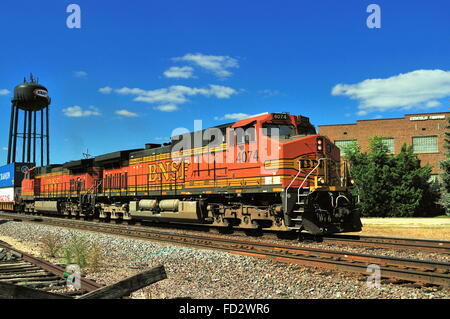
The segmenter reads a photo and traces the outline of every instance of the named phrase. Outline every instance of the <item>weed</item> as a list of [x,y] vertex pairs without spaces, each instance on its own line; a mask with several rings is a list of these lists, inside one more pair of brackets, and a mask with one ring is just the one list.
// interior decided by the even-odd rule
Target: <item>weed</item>
[[75,263],[81,268],[92,267],[93,269],[97,269],[100,267],[103,254],[100,244],[90,242],[85,236],[72,233],[70,238],[67,242],[64,248],[64,253],[65,263],[70,264]]
[[44,252],[47,256],[52,257],[56,257],[63,247],[64,244],[60,235],[56,234],[57,233],[47,232],[42,238],[41,236],[41,241],[44,246]]
[[92,269],[97,270],[100,268],[103,255],[103,250],[100,244],[96,243],[93,243],[90,248],[88,262],[89,260],[89,265]]

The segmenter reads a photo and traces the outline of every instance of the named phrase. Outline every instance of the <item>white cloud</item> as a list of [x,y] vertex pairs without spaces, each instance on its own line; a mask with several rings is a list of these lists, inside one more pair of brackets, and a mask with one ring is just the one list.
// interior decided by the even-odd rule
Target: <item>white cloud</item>
[[135,101],[153,104],[161,104],[154,108],[163,111],[174,111],[179,109],[177,105],[189,102],[189,97],[197,96],[214,97],[221,99],[229,99],[233,94],[237,94],[236,90],[232,88],[218,85],[210,85],[206,88],[195,88],[179,85],[174,85],[167,88],[163,88],[152,90],[145,90],[138,88],[131,88],[125,87],[113,90],[118,94],[135,96],[133,100]]
[[237,60],[228,56],[224,56],[204,55],[200,53],[194,54],[187,54],[182,57],[173,58],[173,61],[180,61],[189,62],[211,72],[217,76],[221,78],[227,78],[233,74],[227,69],[234,68],[238,68],[239,66]]
[[276,96],[281,94],[280,91],[276,90],[266,89],[262,90],[260,90],[259,93],[263,95],[266,98]]
[[265,112],[256,114],[236,113],[228,113],[221,117],[214,117],[214,120],[232,120],[237,121],[258,116],[269,114],[268,112]]
[[188,66],[181,67],[173,66],[164,72],[164,76],[168,78],[181,78],[185,79],[192,78],[193,76],[193,68]]
[[82,78],[83,78],[87,77],[88,73],[84,71],[77,71],[73,72],[75,77]]
[[228,87],[217,85],[210,85],[210,89],[209,93],[206,94],[209,95],[213,95],[221,99],[226,99],[230,97],[232,95],[237,93],[235,89]]
[[138,88],[133,88],[133,89],[126,87],[124,87],[120,89],[116,89],[115,92],[119,94],[126,95],[140,95],[145,94],[146,91]]
[[162,105],[154,107],[154,109],[164,112],[171,112],[175,111],[179,109],[177,105],[173,104],[165,104],[167,105]]
[[109,94],[111,93],[113,89],[112,88],[107,86],[107,87],[100,88],[98,91],[103,94]]
[[360,116],[364,116],[368,114],[370,112],[363,110],[361,110],[357,112],[356,115]]
[[194,95],[194,90],[188,87],[180,86],[170,86],[172,87],[146,91],[141,89],[136,88],[132,89],[123,88],[115,91],[120,94],[137,95],[134,99],[134,101],[137,101],[149,103],[171,103],[180,104],[185,103],[189,100],[186,96]]
[[10,94],[10,91],[6,89],[0,89],[0,95],[6,95]]
[[170,140],[170,137],[154,137],[153,140],[158,141],[163,141],[161,140],[167,141],[165,140]]
[[102,114],[98,111],[100,110],[94,106],[90,106],[88,110],[84,110],[79,106],[74,106],[66,108],[62,110],[65,116],[70,117],[79,117],[98,116]]
[[214,120],[234,120],[236,121],[241,120],[246,118],[251,117],[251,115],[244,113],[230,113],[225,115],[221,117],[214,117]]
[[430,108],[437,107],[441,105],[441,102],[435,100],[431,100],[433,101],[430,101],[426,103],[426,107]]
[[450,71],[436,70],[418,70],[401,74],[387,78],[381,79],[368,79],[356,84],[339,84],[332,88],[332,95],[338,95],[347,96],[358,101],[358,115],[366,115],[373,112],[379,112],[399,110],[409,110],[413,108],[424,109],[436,107],[440,105],[438,99],[450,96]]
[[115,111],[115,114],[126,117],[138,117],[139,115],[139,114],[129,111],[125,109],[123,109]]

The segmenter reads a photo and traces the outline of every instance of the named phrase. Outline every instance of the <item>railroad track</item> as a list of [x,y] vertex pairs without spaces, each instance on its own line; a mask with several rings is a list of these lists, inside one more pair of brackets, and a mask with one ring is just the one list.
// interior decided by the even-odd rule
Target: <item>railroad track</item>
[[[275,233],[271,231],[262,233],[262,230],[248,230],[236,229],[235,232],[228,232],[224,229],[217,228],[213,228],[203,225],[191,225],[187,224],[173,225],[165,223],[154,223],[150,226],[170,231],[185,230],[205,233],[211,230],[239,238],[244,237],[260,236],[263,234],[269,238],[278,239],[277,235],[281,235],[280,239],[285,239],[318,242],[333,244],[359,246],[379,248],[386,248],[406,250],[411,250],[435,252],[450,255],[450,241],[412,238],[385,237],[381,236],[372,236],[350,235],[341,234],[329,235],[312,235],[308,233],[294,234]],[[22,216],[27,216],[33,219],[38,219],[42,216],[37,215],[23,214],[14,214],[0,211],[0,216],[4,216],[8,218]]]
[[[47,291],[62,289],[67,287],[67,280],[64,276],[65,270],[59,266],[48,262],[44,260],[18,250],[6,243],[0,241],[0,283],[11,284],[19,286]],[[79,280],[81,285],[80,289],[64,293],[62,296],[74,296],[83,294],[100,288],[102,285],[82,277]]]
[[379,265],[382,278],[394,279],[402,281],[436,285],[450,287],[450,263],[418,260],[336,251],[309,248],[287,245],[265,243],[246,240],[234,239],[200,235],[174,233],[133,226],[102,223],[87,221],[35,216],[11,214],[0,214],[1,217],[42,223],[55,226],[59,226],[84,230],[114,234],[143,239],[174,243],[180,245],[219,250],[239,254],[317,267],[348,271],[367,275],[368,265]]
[[450,241],[432,240],[425,239],[403,238],[372,236],[335,235],[332,235],[330,236],[324,236],[319,239],[319,241],[336,244],[339,244],[363,246],[400,249],[411,249],[415,250],[436,252],[446,254],[450,254]]

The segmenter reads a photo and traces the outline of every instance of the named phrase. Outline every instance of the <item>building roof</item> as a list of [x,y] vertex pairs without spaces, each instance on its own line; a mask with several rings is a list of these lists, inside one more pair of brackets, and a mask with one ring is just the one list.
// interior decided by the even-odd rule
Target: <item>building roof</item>
[[350,123],[332,124],[318,125],[318,127],[329,126],[338,126],[357,125],[359,121],[360,122],[371,121],[377,121],[396,120],[401,120],[411,116],[423,116],[436,115],[449,114],[450,116],[450,112],[434,112],[430,113],[419,113],[405,114],[404,117],[400,118],[389,118],[373,119],[369,119],[357,120],[356,123]]

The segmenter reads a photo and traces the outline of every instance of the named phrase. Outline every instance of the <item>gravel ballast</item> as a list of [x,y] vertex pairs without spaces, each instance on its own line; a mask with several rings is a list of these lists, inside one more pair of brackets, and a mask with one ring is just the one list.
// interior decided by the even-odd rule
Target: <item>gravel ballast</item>
[[164,265],[168,278],[131,294],[133,298],[230,298],[234,299],[247,298],[292,298],[296,299],[317,298],[419,298],[423,299],[434,298],[450,298],[450,289],[437,287],[417,287],[386,283],[382,283],[381,288],[371,288],[367,285],[366,276],[315,268],[240,255],[231,254],[212,250],[191,248],[113,235],[90,232],[24,222],[5,222],[0,225],[0,240],[8,242],[17,248],[54,262],[64,262],[63,258],[53,259],[43,255],[43,245],[40,240],[50,233],[59,235],[63,238],[70,238],[72,234],[82,234],[90,243],[98,243],[103,249],[101,265],[97,270],[87,268],[84,272],[88,278],[103,284],[108,285],[158,265]]

